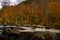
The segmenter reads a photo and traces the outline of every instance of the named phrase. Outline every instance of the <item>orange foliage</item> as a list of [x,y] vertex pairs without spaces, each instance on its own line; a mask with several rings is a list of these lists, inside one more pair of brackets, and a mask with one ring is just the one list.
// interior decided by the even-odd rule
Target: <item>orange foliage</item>
[[[37,23],[37,24],[40,23],[41,24],[42,22],[41,20],[43,20],[42,12],[43,12],[41,7],[42,7],[41,5],[35,5],[34,2],[33,3],[27,3],[27,4],[25,4],[26,2],[25,3],[23,2],[22,3],[15,6],[6,6],[4,8],[3,7],[1,11],[2,14],[1,14],[1,18],[5,20],[8,22],[7,20],[9,20],[9,22],[11,22],[10,20],[15,20],[13,21],[14,23],[20,23],[21,24],[22,23],[22,24],[27,22],[27,23],[30,23],[31,20],[30,20],[31,16],[34,16],[35,19],[35,23]],[[48,5],[46,6],[46,9],[47,9],[46,13],[50,13],[57,18],[57,22],[58,22],[58,18],[60,18],[60,3],[58,3],[53,1],[53,2],[49,2]],[[21,16],[21,20],[19,19],[20,21],[18,21],[18,18],[16,17]],[[47,20],[46,21],[47,22]],[[35,1],[36,2],[36,1]],[[34,4],[34,5],[33,4]],[[46,15],[47,15],[47,14]],[[41,16],[42,16],[42,17]],[[60,19],[59,19],[60,20]],[[33,20],[34,21],[34,20]],[[15,21],[15,22],[14,22]],[[23,23],[22,23],[23,22]],[[41,23],[40,22],[41,22]],[[48,24],[47,25],[48,25]]]

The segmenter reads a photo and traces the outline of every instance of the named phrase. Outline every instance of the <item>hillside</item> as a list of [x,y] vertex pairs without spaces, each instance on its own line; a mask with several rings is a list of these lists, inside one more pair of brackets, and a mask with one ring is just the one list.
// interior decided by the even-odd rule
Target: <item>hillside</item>
[[1,11],[0,9],[0,23],[3,24],[1,23],[14,24],[16,25],[19,24],[23,25],[28,24],[38,24],[48,26],[55,26],[59,25],[60,27],[60,1],[58,0],[28,0],[26,1],[21,3],[15,6],[6,6],[3,8],[2,9]]

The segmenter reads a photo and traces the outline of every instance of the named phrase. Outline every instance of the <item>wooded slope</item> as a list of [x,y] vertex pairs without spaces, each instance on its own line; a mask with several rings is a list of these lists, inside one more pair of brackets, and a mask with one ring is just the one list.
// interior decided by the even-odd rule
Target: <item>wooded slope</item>
[[0,23],[14,24],[38,24],[42,25],[53,26],[60,25],[60,0],[28,0],[24,2],[23,2],[18,5],[14,6],[6,6],[3,8],[2,9],[1,11],[0,9]]

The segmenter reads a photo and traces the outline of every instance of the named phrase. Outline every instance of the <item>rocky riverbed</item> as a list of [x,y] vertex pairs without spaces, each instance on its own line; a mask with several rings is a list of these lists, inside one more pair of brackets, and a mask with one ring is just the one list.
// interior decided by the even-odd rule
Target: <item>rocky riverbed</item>
[[22,33],[18,35],[16,34],[0,34],[0,40],[49,40],[47,39],[52,40],[60,40],[60,33],[55,33],[43,32],[34,32],[36,33],[30,32],[22,32]]

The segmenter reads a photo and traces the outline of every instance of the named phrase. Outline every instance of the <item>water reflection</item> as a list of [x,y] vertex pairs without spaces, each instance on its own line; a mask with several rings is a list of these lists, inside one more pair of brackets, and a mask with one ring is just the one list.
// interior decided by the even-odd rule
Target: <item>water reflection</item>
[[[60,40],[60,33],[56,33],[56,37],[54,37],[54,39],[51,38],[50,37],[53,37],[54,34],[52,33],[50,34],[50,33],[49,34],[45,34],[45,33],[48,33],[48,32],[43,33],[43,32],[41,32],[40,33],[38,32],[38,33],[32,33],[32,32],[22,32],[21,34],[18,35],[17,34],[0,34],[0,40],[45,40],[45,39],[43,39],[44,36],[46,38],[46,40],[48,40],[49,39],[49,40]],[[48,35],[46,37],[44,35]],[[51,34],[53,34],[52,36]],[[50,35],[50,36],[49,36]],[[42,37],[42,38],[41,37]],[[50,39],[49,38],[50,38]]]

